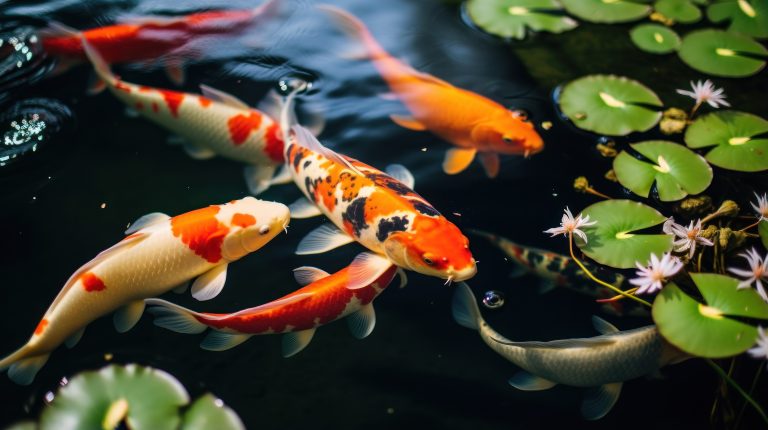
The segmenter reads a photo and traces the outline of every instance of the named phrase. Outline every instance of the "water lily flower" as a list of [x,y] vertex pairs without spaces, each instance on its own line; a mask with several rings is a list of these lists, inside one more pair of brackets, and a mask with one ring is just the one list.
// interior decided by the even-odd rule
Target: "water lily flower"
[[682,95],[689,96],[695,100],[695,107],[693,108],[694,112],[701,104],[705,102],[712,107],[715,108],[722,106],[730,107],[730,105],[725,99],[724,88],[715,88],[714,84],[708,78],[706,81],[690,82],[692,89],[692,91],[678,89],[676,92]]
[[700,219],[695,223],[692,220],[688,227],[675,223],[671,216],[663,225],[663,229],[664,233],[672,235],[676,238],[673,243],[673,248],[675,252],[680,252],[689,251],[688,258],[693,256],[697,244],[708,246],[713,246],[713,242],[701,236],[702,228],[702,223]]
[[738,284],[738,289],[749,288],[754,282],[758,294],[768,303],[768,294],[765,289],[762,281],[768,281],[768,255],[764,258],[761,257],[754,247],[744,253],[738,254],[749,262],[750,270],[745,270],[737,268],[728,268],[728,271],[737,275],[745,279]]
[[660,260],[655,254],[651,254],[650,259],[647,266],[643,266],[638,262],[635,263],[639,270],[636,271],[637,277],[630,280],[630,283],[639,287],[636,291],[636,294],[653,293],[661,289],[665,280],[680,271],[683,265],[679,258],[673,256],[669,253],[665,253]]
[[755,196],[757,199],[757,203],[750,203],[752,207],[757,213],[760,221],[764,220],[768,221],[768,193],[765,193],[761,196],[754,192]]
[[580,213],[575,219],[567,206],[564,214],[562,217],[560,227],[551,228],[543,232],[548,233],[553,237],[560,234],[566,235],[575,234],[577,235],[587,243],[587,235],[579,228],[595,225],[598,221],[589,221],[589,216],[582,218]]
[[758,325],[758,332],[757,345],[753,348],[748,351],[751,356],[755,358],[759,358],[768,359],[768,336],[764,328]]

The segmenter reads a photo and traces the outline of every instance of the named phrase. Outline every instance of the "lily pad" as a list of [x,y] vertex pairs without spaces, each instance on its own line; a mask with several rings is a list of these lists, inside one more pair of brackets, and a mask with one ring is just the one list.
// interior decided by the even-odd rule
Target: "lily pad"
[[746,36],[719,30],[706,29],[692,32],[685,36],[679,49],[680,58],[688,65],[696,70],[716,76],[731,77],[744,77],[756,74],[765,66],[768,50],[759,43]]
[[768,306],[753,289],[737,289],[738,280],[727,276],[716,274],[694,273],[691,277],[704,298],[704,303],[700,303],[686,294],[675,284],[668,284],[655,299],[652,310],[653,319],[663,337],[674,345],[687,353],[702,357],[715,358],[727,357],[742,353],[754,345],[757,335],[756,327],[730,317],[742,317],[768,320]]
[[662,114],[660,110],[662,103],[655,93],[640,83],[625,77],[610,75],[589,75],[570,82],[563,87],[559,100],[560,107],[563,113],[570,118],[577,127],[604,135],[626,135],[634,131],[645,131],[656,125],[660,119]]
[[245,427],[236,413],[211,394],[206,394],[195,401],[191,406],[184,416],[184,420],[181,429],[184,430],[206,430],[210,429],[223,430],[244,430]]
[[559,33],[570,30],[578,26],[578,22],[564,14],[561,5],[555,0],[469,0],[466,5],[469,17],[477,26],[490,33],[501,37],[523,39],[526,34],[526,29]]
[[737,32],[757,38],[768,38],[768,3],[764,0],[726,0],[711,4],[707,9],[707,15],[710,21],[717,23],[723,21],[731,21],[727,31]]
[[597,222],[594,226],[584,231],[589,239],[587,244],[577,238],[577,246],[588,256],[599,263],[617,268],[633,268],[637,261],[646,262],[651,254],[661,255],[671,250],[672,246],[672,236],[664,234],[637,234],[633,232],[663,223],[667,218],[654,209],[641,203],[628,200],[609,200],[596,203],[586,208],[581,214]]
[[765,248],[768,248],[768,221],[764,220],[763,220],[759,222],[758,227],[758,232],[762,243]]
[[598,23],[615,23],[635,21],[648,15],[651,11],[651,6],[632,1],[614,0],[561,0],[562,4],[569,13],[586,21]]
[[681,23],[693,23],[699,21],[702,16],[701,10],[689,0],[658,0],[654,5],[654,9],[665,17]]
[[657,24],[642,24],[633,28],[630,32],[630,37],[634,44],[643,51],[659,54],[666,54],[674,51],[679,47],[681,40],[679,36],[671,29],[665,26]]
[[623,150],[614,160],[613,168],[620,183],[633,192],[643,197],[648,197],[652,185],[655,181],[661,201],[675,201],[683,198],[690,194],[697,194],[702,192],[711,184],[713,173],[711,168],[704,158],[685,147],[676,143],[667,141],[647,141],[630,145],[633,149],[647,158],[650,162],[640,161]]
[[715,147],[704,156],[711,164],[727,169],[748,172],[768,170],[768,139],[765,135],[768,131],[768,121],[758,116],[747,113],[735,111],[720,111],[701,116],[686,130],[685,141],[688,147],[693,148]]

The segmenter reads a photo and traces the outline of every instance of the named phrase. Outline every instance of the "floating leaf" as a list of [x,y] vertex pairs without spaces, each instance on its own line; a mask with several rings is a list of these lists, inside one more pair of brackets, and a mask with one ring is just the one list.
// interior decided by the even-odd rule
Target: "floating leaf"
[[563,14],[562,8],[556,0],[469,0],[466,7],[470,18],[478,26],[489,33],[504,37],[522,39],[526,36],[526,29],[537,31],[548,31],[554,33],[560,33],[574,28],[579,25],[575,20]]
[[665,26],[657,24],[642,24],[633,28],[630,32],[631,39],[637,47],[644,51],[659,54],[664,54],[672,52],[676,50],[680,44],[680,37],[672,30]]
[[702,16],[701,10],[689,0],[658,0],[654,5],[654,9],[665,17],[681,23],[693,23],[699,21]]
[[739,32],[757,38],[764,38],[768,37],[768,3],[764,0],[726,0],[711,4],[707,9],[707,13],[709,20],[713,22],[730,21],[729,31]]
[[[590,75],[578,79],[566,84],[562,90],[559,100],[560,107],[564,114],[570,118],[577,127],[601,134],[612,135],[626,135],[634,131],[645,131],[653,127],[660,119],[662,102],[654,92],[638,82],[627,78],[611,75]],[[659,106],[659,111],[653,108]]]
[[736,289],[739,281],[727,276],[716,274],[694,273],[691,277],[704,298],[704,303],[700,303],[686,294],[675,284],[668,284],[655,299],[652,310],[653,319],[663,337],[674,345],[687,353],[702,357],[717,358],[732,356],[744,352],[755,344],[757,333],[756,327],[730,317],[742,317],[768,320],[768,306],[754,289]]
[[191,406],[184,416],[184,420],[181,429],[184,430],[206,430],[210,429],[223,430],[244,430],[245,427],[236,413],[231,409],[223,404],[223,402],[210,394],[206,394],[195,401]]
[[661,201],[675,201],[683,198],[690,194],[697,194],[703,192],[711,183],[713,176],[712,169],[704,158],[685,147],[673,142],[665,141],[648,141],[630,145],[633,149],[652,162],[641,161],[623,151],[614,159],[613,168],[620,183],[633,192],[643,197],[648,197],[652,185],[655,181]]
[[634,21],[644,17],[651,12],[651,6],[640,3],[620,0],[560,0],[567,11],[573,15],[587,21],[598,23],[614,23]]
[[591,258],[599,263],[618,268],[630,268],[635,267],[635,262],[645,263],[651,254],[661,255],[671,250],[672,246],[672,236],[664,234],[637,234],[633,232],[660,224],[668,219],[654,209],[644,204],[628,200],[608,200],[591,205],[582,212],[584,216],[589,215],[590,219],[598,222],[584,232],[588,235],[588,243],[584,244],[582,240],[577,240],[577,244],[582,251]]
[[685,36],[679,49],[679,54],[682,60],[691,67],[702,72],[717,76],[732,77],[745,77],[758,73],[765,65],[765,59],[768,55],[768,50],[759,43],[748,37],[719,30],[706,29],[692,32]]
[[[695,120],[688,128],[685,135],[685,142],[691,148],[715,147],[707,153],[705,157],[711,164],[728,169],[749,172],[755,172],[768,169],[768,139],[764,136],[768,131],[768,121],[758,116],[747,113],[735,111],[722,111],[704,115]],[[762,135],[762,138],[754,138]]]
[[762,243],[765,248],[768,248],[768,221],[764,220],[761,220],[758,225],[758,232]]

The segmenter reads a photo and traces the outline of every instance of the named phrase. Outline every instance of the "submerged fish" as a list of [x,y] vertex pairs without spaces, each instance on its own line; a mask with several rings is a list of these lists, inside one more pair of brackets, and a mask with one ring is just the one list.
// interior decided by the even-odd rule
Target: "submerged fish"
[[208,350],[220,351],[234,347],[255,335],[268,334],[284,334],[282,346],[284,357],[289,357],[303,350],[309,343],[314,335],[316,328],[345,317],[354,336],[360,339],[367,337],[373,330],[375,323],[375,314],[372,301],[390,284],[398,270],[392,265],[373,282],[362,288],[354,290],[347,289],[350,268],[345,268],[331,275],[319,269],[311,267],[302,267],[294,270],[295,277],[304,287],[270,303],[228,314],[198,313],[160,299],[147,299],[145,303],[152,305],[148,310],[157,316],[156,325],[181,333],[200,333],[209,328],[213,329],[201,343],[201,347]]
[[665,341],[654,325],[620,332],[616,327],[597,317],[593,317],[593,324],[602,335],[596,337],[559,340],[544,342],[514,342],[507,339],[491,328],[483,319],[473,293],[466,284],[459,284],[455,292],[452,308],[454,319],[462,326],[477,330],[484,342],[500,355],[523,369],[508,381],[513,387],[526,391],[546,390],[558,384],[590,388],[582,405],[581,410],[584,417],[591,420],[600,419],[608,413],[618,399],[623,382],[655,372],[661,367],[691,358]]
[[419,131],[428,130],[456,146],[447,152],[443,164],[444,171],[449,174],[456,174],[466,169],[478,153],[486,174],[494,178],[499,172],[499,154],[533,154],[543,150],[543,141],[530,122],[520,115],[489,99],[473,92],[456,87],[436,77],[416,70],[393,57],[384,50],[361,21],[349,13],[334,6],[323,5],[319,8],[330,14],[345,31],[362,42],[369,57],[396,97],[403,102],[413,117],[390,115],[396,123],[408,129]]
[[136,323],[144,311],[144,299],[164,293],[173,289],[183,290],[191,279],[197,278],[192,285],[192,295],[199,300],[211,299],[220,293],[225,283],[228,264],[262,247],[286,227],[290,219],[289,209],[283,204],[247,197],[226,204],[210,206],[173,217],[160,213],[151,213],[140,218],[126,231],[127,237],[78,269],[69,279],[42,318],[29,341],[17,351],[0,361],[0,371],[9,368],[9,378],[20,384],[29,384],[55,348],[65,341],[70,348],[78,342],[86,326],[99,317],[120,308],[113,318],[118,332],[129,331]]

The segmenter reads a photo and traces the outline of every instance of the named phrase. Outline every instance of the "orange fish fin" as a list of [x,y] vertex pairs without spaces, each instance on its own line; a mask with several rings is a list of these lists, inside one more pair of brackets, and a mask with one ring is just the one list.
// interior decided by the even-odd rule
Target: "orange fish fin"
[[178,86],[182,86],[185,81],[186,75],[183,62],[181,59],[173,59],[168,61],[165,65],[164,69],[167,76],[172,82]]
[[416,131],[424,131],[428,128],[424,124],[411,117],[407,117],[393,114],[389,116],[395,123],[405,128]]
[[355,257],[349,268],[349,278],[347,282],[347,288],[353,290],[367,287],[378,279],[385,272],[394,264],[389,259],[380,255],[367,252],[364,252]]
[[498,175],[500,167],[500,159],[498,153],[488,152],[482,152],[479,156],[480,161],[485,171],[486,175],[490,178],[494,178]]
[[468,149],[452,148],[447,151],[445,157],[443,164],[443,169],[446,174],[456,174],[466,169],[475,157],[477,151],[474,149]]

